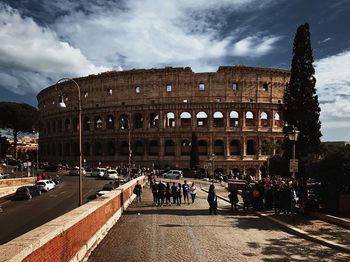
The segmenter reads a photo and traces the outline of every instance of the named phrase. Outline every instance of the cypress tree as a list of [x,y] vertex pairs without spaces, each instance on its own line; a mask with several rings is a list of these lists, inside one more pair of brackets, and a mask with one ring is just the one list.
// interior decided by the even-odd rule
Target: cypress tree
[[315,87],[316,81],[314,76],[315,72],[313,65],[313,59],[309,28],[309,24],[306,23],[298,27],[294,40],[292,64],[291,65],[291,76],[289,84],[286,87],[284,97],[284,119],[288,124],[297,127],[300,132],[296,147],[296,152],[299,157],[304,157],[309,154],[316,154],[320,152],[321,123],[319,119],[320,113],[320,109]]
[[199,165],[199,156],[198,147],[198,143],[197,134],[196,136],[195,132],[192,132],[191,144],[190,161],[190,168],[193,170],[197,170],[197,166]]

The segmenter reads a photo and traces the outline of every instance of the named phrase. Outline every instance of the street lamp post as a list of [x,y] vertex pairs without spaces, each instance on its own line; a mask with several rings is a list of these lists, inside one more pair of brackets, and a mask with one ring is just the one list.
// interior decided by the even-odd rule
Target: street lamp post
[[296,158],[296,142],[297,142],[300,131],[295,127],[293,126],[289,126],[287,131],[288,139],[293,142],[292,155],[292,160],[294,167],[293,165],[290,169],[292,170],[292,178],[294,181],[295,177],[296,167],[295,168]]
[[130,125],[128,119],[122,118],[120,121],[121,127],[122,129],[126,129],[126,125],[128,129],[128,175],[130,179],[131,175],[130,177],[131,167],[131,160],[132,156],[131,141],[131,130]]
[[[83,163],[82,150],[82,117],[81,96],[81,92],[80,87],[76,81],[70,78],[62,78],[56,82],[56,91],[57,89],[57,85],[62,81],[70,81],[74,83],[78,90],[78,106],[79,136],[79,205],[80,207],[83,203],[83,197],[82,182],[83,184],[82,177],[82,167]],[[66,108],[66,104],[65,104],[63,96],[62,97],[62,93],[59,98],[58,108]]]
[[212,171],[213,179],[212,177],[213,181],[215,177],[214,174],[215,170],[214,165],[215,154],[213,152],[211,156],[212,166]]

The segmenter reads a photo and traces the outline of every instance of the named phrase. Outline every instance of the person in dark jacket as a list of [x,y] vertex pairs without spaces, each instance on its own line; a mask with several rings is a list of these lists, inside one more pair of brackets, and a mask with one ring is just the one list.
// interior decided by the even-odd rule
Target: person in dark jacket
[[209,188],[209,192],[208,195],[207,200],[209,204],[209,215],[212,215],[213,212],[215,216],[216,214],[217,216],[217,198],[214,185],[212,183]]
[[138,180],[136,186],[135,184],[134,193],[136,194],[137,202],[138,203],[142,202],[141,201],[142,189],[142,187],[139,183],[139,182]]
[[232,186],[234,187],[232,187],[228,196],[230,200],[231,206],[231,211],[233,211],[233,206],[234,208],[234,210],[237,211],[238,195],[238,191],[235,185]]

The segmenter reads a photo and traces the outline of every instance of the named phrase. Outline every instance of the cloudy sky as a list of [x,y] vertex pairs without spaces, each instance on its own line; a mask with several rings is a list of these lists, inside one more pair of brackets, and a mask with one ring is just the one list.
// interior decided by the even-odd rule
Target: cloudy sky
[[10,101],[25,102],[37,106],[36,94],[62,77],[77,77],[109,70],[125,70],[133,68],[152,68],[168,66],[190,66],[196,72],[205,72],[216,71],[219,65],[244,64],[250,66],[290,69],[292,45],[297,26],[308,21],[310,25],[313,51],[315,61],[317,88],[321,110],[323,141],[338,140],[350,140],[350,35],[348,26],[350,22],[350,0],[171,0],[62,0],[58,1],[38,0],[0,0],[0,101]]

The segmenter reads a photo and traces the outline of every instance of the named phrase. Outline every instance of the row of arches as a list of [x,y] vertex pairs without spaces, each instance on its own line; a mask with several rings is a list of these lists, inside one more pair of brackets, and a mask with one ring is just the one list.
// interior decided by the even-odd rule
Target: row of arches
[[[200,128],[204,128],[210,126],[210,120],[212,121],[212,127],[239,127],[243,125],[248,127],[259,126],[263,127],[276,126],[281,127],[280,115],[278,112],[274,112],[272,120],[269,113],[264,111],[259,114],[257,119],[257,113],[250,111],[241,114],[245,117],[241,117],[240,113],[236,111],[232,111],[228,113],[228,119],[225,118],[224,114],[220,111],[213,112],[211,120],[209,117],[208,113],[204,111],[196,112],[194,120],[190,112],[184,111],[179,114],[179,118],[177,120],[175,112],[167,112],[165,115],[162,124],[160,120],[160,112],[152,112],[146,115],[139,112],[131,114],[122,113],[117,119],[113,114],[107,114],[106,116],[96,115],[92,117],[84,116],[82,122],[84,132],[85,131],[100,130],[104,128],[109,130],[120,129],[120,130],[132,128],[132,129],[155,128],[174,128],[178,125],[184,128],[195,126]],[[46,132],[51,133],[77,131],[79,127],[78,118],[76,117],[72,119],[70,118],[55,120],[46,121]]]
[[[183,156],[189,156],[191,151],[191,141],[187,139],[177,140],[167,139],[163,141],[154,139],[149,141],[141,140],[137,140],[132,143],[130,147],[132,156],[142,156],[146,155],[153,156],[174,156],[178,155]],[[268,147],[260,146],[262,145],[272,143],[266,139],[261,141],[260,145],[253,139],[247,139],[243,145],[242,140],[234,139],[230,141],[227,148],[228,152],[226,152],[225,143],[222,139],[216,139],[212,145],[212,153],[217,156],[221,156],[228,155],[232,156],[251,155],[255,155],[259,154],[264,155],[268,155],[273,154],[273,146]],[[83,156],[113,156],[117,155],[124,156],[129,156],[129,145],[128,141],[122,141],[118,142],[112,141],[97,141],[93,142],[83,142]],[[42,153],[52,156],[78,156],[78,143],[63,142],[65,143],[54,143],[44,144],[41,147]],[[198,140],[198,152],[199,156],[206,156],[210,153],[208,140]],[[280,143],[278,140],[276,144]]]

